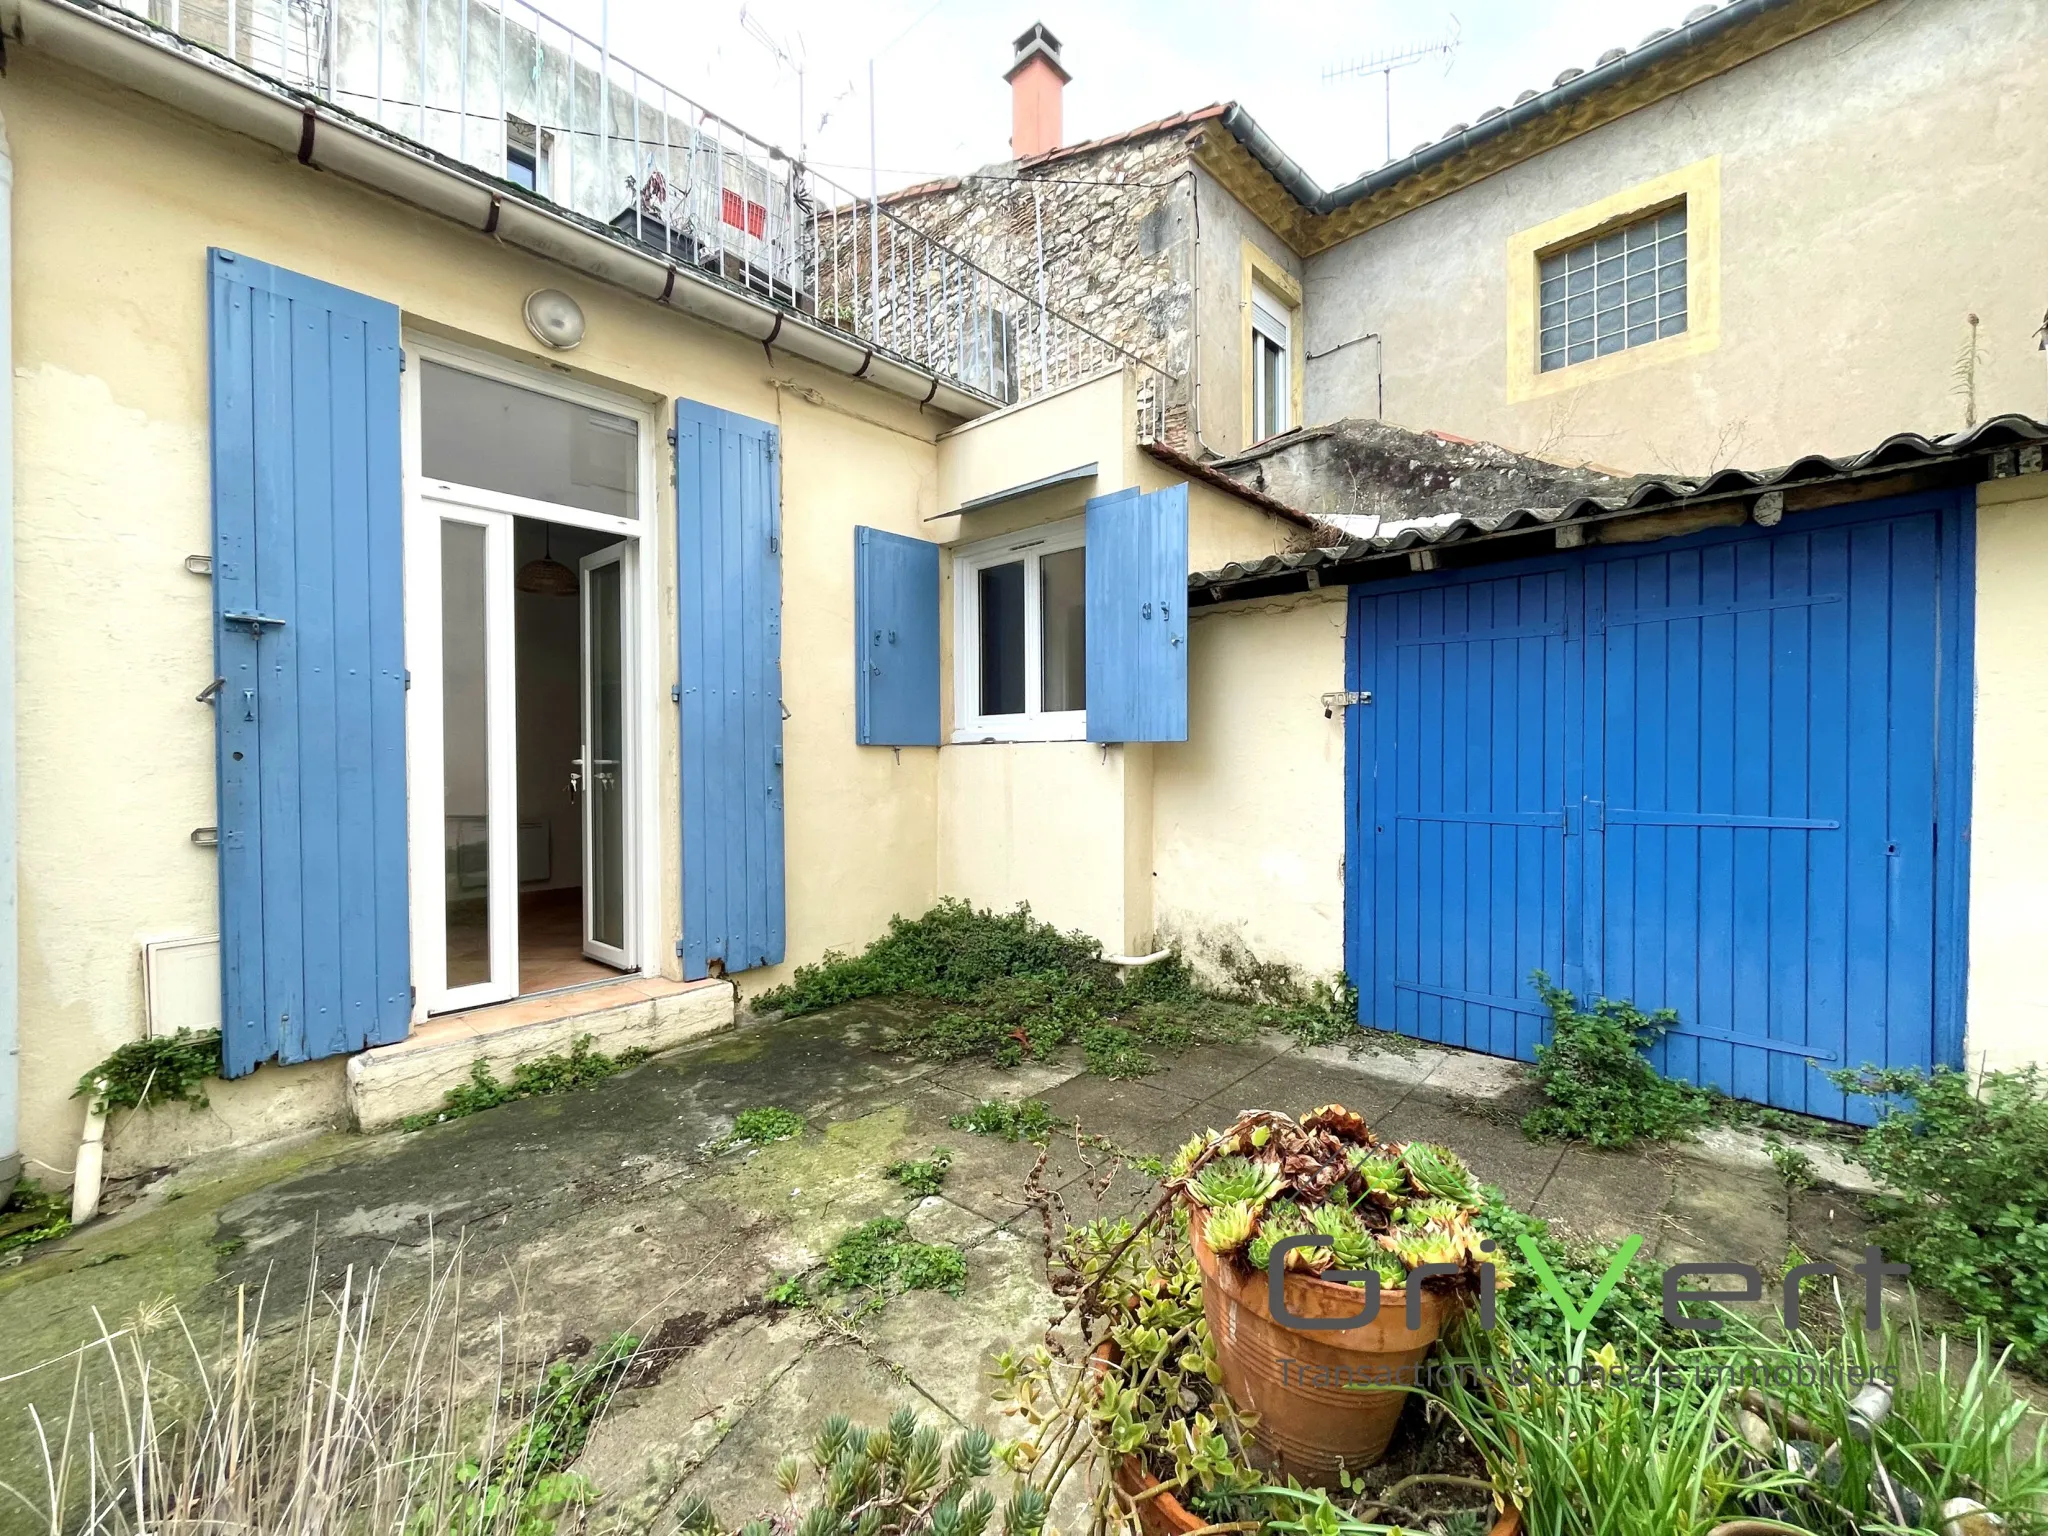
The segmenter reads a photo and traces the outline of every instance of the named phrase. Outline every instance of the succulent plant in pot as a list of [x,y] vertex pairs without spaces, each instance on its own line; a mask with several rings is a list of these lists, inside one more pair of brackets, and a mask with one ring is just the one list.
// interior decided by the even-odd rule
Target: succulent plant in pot
[[[1147,1536],[1170,1536],[1240,1519],[1263,1520],[1268,1507],[1248,1494],[1263,1481],[1244,1456],[1246,1425],[1220,1387],[1221,1373],[1202,1307],[1202,1282],[1181,1217],[1144,1222],[1105,1221],[1070,1230],[1052,1259],[1056,1286],[1080,1297],[1075,1307],[1088,1347],[1063,1357],[1048,1347],[998,1357],[994,1373],[998,1405],[1021,1423],[1018,1436],[1003,1446],[1003,1457],[1050,1506],[1076,1479],[1085,1491],[1092,1528],[1111,1530],[1135,1525]],[[1234,1229],[1248,1234],[1254,1219],[1249,1202],[1238,1200],[1216,1206],[1208,1215],[1223,1242]]]
[[[1287,1476],[1324,1487],[1382,1457],[1418,1370],[1451,1316],[1486,1285],[1496,1284],[1491,1244],[1471,1224],[1483,1198],[1471,1170],[1453,1150],[1427,1142],[1383,1143],[1362,1117],[1340,1105],[1326,1105],[1296,1120],[1271,1111],[1250,1112],[1226,1130],[1190,1141],[1173,1161],[1171,1184],[1183,1200],[1202,1280],[1202,1300],[1227,1397],[1254,1420],[1253,1437],[1262,1460]],[[1281,1250],[1280,1313],[1274,1310],[1270,1267]],[[1279,1247],[1285,1239],[1313,1236],[1318,1242]]]

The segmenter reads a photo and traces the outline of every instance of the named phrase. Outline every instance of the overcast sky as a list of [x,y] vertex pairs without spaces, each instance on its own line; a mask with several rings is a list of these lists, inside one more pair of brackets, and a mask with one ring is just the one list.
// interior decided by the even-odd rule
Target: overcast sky
[[1323,186],[1333,186],[1381,163],[1386,155],[1381,76],[1325,81],[1325,71],[1366,57],[1457,38],[1456,52],[1403,67],[1392,75],[1392,140],[1397,154],[1574,66],[1587,67],[1610,46],[1631,46],[1655,26],[1676,24],[1694,0],[1295,0],[1283,4],[1214,0],[753,0],[540,0],[541,9],[597,36],[600,4],[609,3],[610,44],[617,55],[756,135],[794,149],[798,138],[798,74],[751,34],[763,30],[803,62],[804,132],[812,162],[834,179],[865,191],[868,161],[867,59],[875,56],[878,154],[883,188],[1008,159],[1009,103],[1003,79],[1015,36],[1040,19],[1060,38],[1072,81],[1064,93],[1067,142],[1099,136],[1217,100],[1238,100]]

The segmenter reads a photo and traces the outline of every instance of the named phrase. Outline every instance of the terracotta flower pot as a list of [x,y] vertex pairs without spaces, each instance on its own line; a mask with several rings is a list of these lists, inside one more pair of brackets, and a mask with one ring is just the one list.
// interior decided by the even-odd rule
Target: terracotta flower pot
[[[1189,1510],[1169,1492],[1144,1497],[1136,1506],[1142,1536],[1181,1536],[1204,1527],[1209,1522]],[[1147,1471],[1138,1456],[1128,1456],[1117,1466],[1116,1481],[1122,1490],[1136,1498],[1157,1485],[1159,1481]]]
[[[1204,1213],[1196,1209],[1190,1223],[1195,1253],[1203,1276],[1204,1310],[1218,1353],[1226,1393],[1239,1410],[1257,1416],[1251,1435],[1276,1472],[1322,1488],[1336,1485],[1340,1468],[1355,1470],[1376,1464],[1384,1455],[1409,1394],[1394,1384],[1416,1385],[1417,1370],[1459,1303],[1426,1289],[1422,1294],[1418,1328],[1407,1327],[1406,1290],[1384,1290],[1376,1318],[1354,1328],[1301,1331],[1271,1317],[1266,1273],[1244,1274],[1212,1252],[1203,1238]],[[1361,1310],[1363,1292],[1302,1273],[1289,1273],[1284,1280],[1287,1309],[1302,1317],[1349,1317]],[[1391,1384],[1381,1390],[1360,1389],[1373,1381]]]
[[[1184,1536],[1207,1527],[1209,1522],[1189,1510],[1170,1493],[1155,1494],[1137,1504],[1138,1518],[1142,1536]],[[1127,1493],[1136,1496],[1157,1485],[1158,1480],[1145,1470],[1139,1458],[1131,1455],[1118,1466],[1117,1483]],[[1488,1536],[1521,1536],[1522,1524],[1520,1511],[1512,1508],[1499,1515]]]

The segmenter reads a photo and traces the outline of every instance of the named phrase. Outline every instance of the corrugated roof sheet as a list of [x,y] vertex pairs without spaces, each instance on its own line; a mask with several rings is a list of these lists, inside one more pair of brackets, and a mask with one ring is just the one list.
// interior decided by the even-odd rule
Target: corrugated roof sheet
[[1736,497],[2021,449],[2006,473],[2041,471],[2048,456],[2048,422],[2009,413],[1994,417],[1966,431],[1947,435],[1895,434],[1864,452],[1844,457],[1809,455],[1779,468],[1760,471],[1726,469],[1700,479],[1654,478],[1637,481],[1626,494],[1610,497],[1586,495],[1554,507],[1507,507],[1484,517],[1427,518],[1383,526],[1374,536],[1310,550],[1278,554],[1250,563],[1235,562],[1190,576],[1190,590],[1207,602],[1230,601],[1230,589],[1303,572],[1313,578],[1333,567],[1517,531],[1669,510]]

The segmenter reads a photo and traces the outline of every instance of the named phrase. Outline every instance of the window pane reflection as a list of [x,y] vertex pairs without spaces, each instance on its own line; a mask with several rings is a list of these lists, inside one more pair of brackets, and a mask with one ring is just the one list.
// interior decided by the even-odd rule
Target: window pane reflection
[[1044,555],[1041,559],[1043,709],[1047,711],[1078,711],[1086,707],[1085,619],[1085,549],[1077,548]]
[[984,716],[1025,713],[1024,566],[1021,561],[983,568],[978,574],[980,641],[980,711]]

